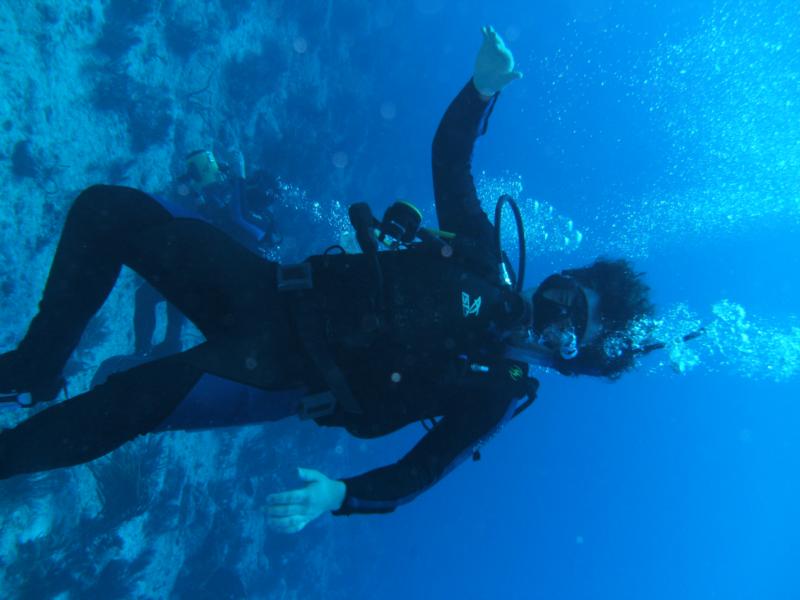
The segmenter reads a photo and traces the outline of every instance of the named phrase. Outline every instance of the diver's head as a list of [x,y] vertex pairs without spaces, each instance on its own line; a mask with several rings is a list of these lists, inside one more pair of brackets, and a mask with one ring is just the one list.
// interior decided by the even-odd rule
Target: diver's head
[[224,178],[214,155],[210,150],[198,150],[187,155],[186,160],[187,174],[194,187],[198,190],[202,190],[209,186],[220,182]]
[[583,268],[567,270],[547,278],[534,290],[525,294],[531,298],[531,318],[524,336],[517,332],[509,341],[511,345],[538,358],[538,362],[551,365],[564,375],[589,374],[615,378],[634,365],[634,356],[629,352],[610,357],[604,350],[606,339],[624,330],[636,319],[653,314],[653,307],[649,300],[649,288],[627,260],[614,260],[598,259],[594,264]]

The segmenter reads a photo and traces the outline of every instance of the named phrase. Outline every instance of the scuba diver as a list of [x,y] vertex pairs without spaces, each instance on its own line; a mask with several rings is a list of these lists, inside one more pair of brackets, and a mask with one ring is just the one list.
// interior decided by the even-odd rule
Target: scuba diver
[[246,173],[246,166],[241,153],[235,152],[233,161],[229,163],[219,162],[213,152],[208,150],[198,150],[189,154],[186,159],[186,173],[177,180],[174,196],[178,203],[196,211],[202,217],[253,251],[263,254],[281,241],[272,212],[272,207],[280,195],[280,183],[277,178],[263,170],[258,170],[250,174]]
[[529,376],[530,364],[547,364],[565,373],[616,377],[635,364],[632,347],[607,355],[603,343],[620,338],[630,323],[653,310],[646,286],[626,261],[603,261],[548,277],[535,291],[522,292],[523,263],[515,276],[499,248],[498,231],[481,208],[470,171],[474,143],[484,131],[501,89],[522,75],[514,70],[513,56],[493,29],[485,27],[473,77],[450,104],[435,134],[432,151],[433,181],[440,232],[419,227],[420,213],[404,202],[395,203],[380,222],[363,203],[351,206],[350,215],[362,253],[346,253],[340,246],[290,266],[265,260],[204,221],[177,216],[142,191],[114,186],[94,186],[80,193],[69,212],[37,314],[17,349],[0,356],[0,393],[17,402],[48,401],[59,392],[62,370],[89,320],[107,298],[123,264],[135,270],[196,324],[207,340],[194,348],[112,375],[103,385],[47,408],[0,434],[0,478],[75,465],[96,459],[140,435],[167,430],[193,430],[270,421],[292,416],[315,420],[318,425],[342,427],[361,439],[379,437],[421,420],[428,430],[415,447],[395,463],[340,480],[311,469],[299,469],[305,487],[273,494],[266,499],[269,524],[278,531],[296,532],[321,514],[387,513],[422,493],[468,457],[478,458],[481,446],[535,398],[539,382]]
[[[266,171],[258,170],[248,176],[242,155],[235,151],[233,163],[219,162],[211,150],[197,150],[186,156],[186,171],[176,181],[170,197],[179,208],[172,208],[173,213],[188,216],[194,212],[196,217],[206,220],[229,235],[252,251],[264,255],[281,241],[271,208],[280,195],[280,182]],[[144,362],[179,352],[182,348],[181,338],[184,316],[173,304],[167,302],[155,288],[145,281],[138,288],[135,295],[134,324],[134,353],[109,357],[100,364],[92,379],[92,387],[102,384],[113,373],[131,368]],[[166,325],[163,341],[153,345],[157,306],[163,301],[166,305]]]

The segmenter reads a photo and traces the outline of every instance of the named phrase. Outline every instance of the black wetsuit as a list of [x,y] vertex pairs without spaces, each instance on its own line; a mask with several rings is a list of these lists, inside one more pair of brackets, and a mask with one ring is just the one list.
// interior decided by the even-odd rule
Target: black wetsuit
[[[192,196],[196,217],[209,222],[254,252],[262,253],[280,239],[275,228],[274,219],[269,206],[279,194],[279,183],[276,178],[263,171],[258,171],[246,180],[233,174],[228,165],[222,165],[224,180],[205,189],[201,195]],[[135,295],[134,326],[134,354],[113,356],[102,362],[92,380],[92,386],[102,383],[113,373],[128,369],[153,359],[180,352],[184,316],[172,303],[166,302],[166,328],[162,342],[153,345],[153,336],[155,331],[157,305],[166,301],[153,286],[144,281],[138,288]],[[185,206],[192,192],[187,176],[179,181],[174,194],[175,204],[166,204],[172,213],[186,217],[193,216],[188,208],[176,208]],[[184,194],[179,193],[181,189],[187,190]]]
[[[484,102],[470,82],[452,103],[440,125],[433,143],[433,176],[439,226],[458,235],[453,259],[402,252],[379,254],[384,277],[383,298],[388,308],[382,324],[365,336],[352,335],[370,309],[374,281],[365,274],[367,256],[312,257],[314,289],[306,292],[278,292],[276,284],[278,265],[259,258],[220,231],[199,220],[176,217],[147,194],[127,188],[97,186],[82,192],[69,212],[39,310],[17,352],[35,362],[38,377],[55,377],[76,345],[85,326],[111,290],[122,265],[133,268],[197,325],[208,341],[195,348],[119,373],[93,390],[53,406],[0,435],[0,477],[72,465],[94,459],[143,433],[186,426],[187,401],[205,385],[217,386],[216,401],[229,403],[226,417],[200,416],[211,427],[278,418],[264,407],[272,394],[293,412],[299,394],[324,389],[326,380],[298,334],[296,306],[309,302],[323,313],[330,336],[329,348],[362,412],[355,414],[339,406],[334,413],[317,420],[322,425],[341,426],[360,437],[377,437],[424,418],[440,417],[438,422],[402,460],[344,481],[348,492],[339,514],[391,511],[435,483],[500,428],[528,388],[520,387],[521,365],[504,359],[489,298],[497,292],[499,258],[494,247],[493,228],[481,208],[470,172],[471,152],[495,101]],[[466,365],[476,358],[485,372],[470,372]],[[219,395],[226,384],[231,393]]]

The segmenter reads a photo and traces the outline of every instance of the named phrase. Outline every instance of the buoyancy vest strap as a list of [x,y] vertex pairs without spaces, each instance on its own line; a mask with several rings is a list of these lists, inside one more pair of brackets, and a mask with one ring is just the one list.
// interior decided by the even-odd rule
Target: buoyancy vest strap
[[332,357],[324,336],[324,322],[314,304],[306,299],[297,296],[291,307],[297,331],[304,349],[322,376],[325,383],[337,402],[346,412],[354,414],[362,414],[363,410],[353,395],[345,376]]

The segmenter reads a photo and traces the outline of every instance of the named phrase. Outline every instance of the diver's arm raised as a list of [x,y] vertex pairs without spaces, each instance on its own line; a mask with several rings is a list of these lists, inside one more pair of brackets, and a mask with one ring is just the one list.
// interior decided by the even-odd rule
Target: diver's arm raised
[[476,60],[474,76],[453,101],[444,115],[434,138],[432,150],[432,170],[437,214],[441,228],[472,239],[481,244],[492,247],[493,230],[487,216],[481,208],[471,173],[471,159],[476,139],[486,131],[488,119],[492,111],[500,89],[509,82],[520,77],[520,73],[513,70],[514,64],[513,56],[493,29],[487,26],[483,31],[484,40]]

